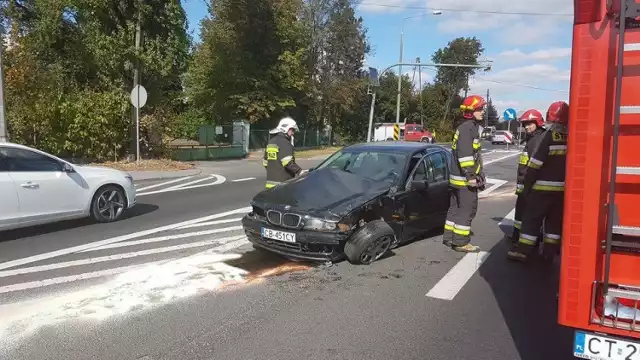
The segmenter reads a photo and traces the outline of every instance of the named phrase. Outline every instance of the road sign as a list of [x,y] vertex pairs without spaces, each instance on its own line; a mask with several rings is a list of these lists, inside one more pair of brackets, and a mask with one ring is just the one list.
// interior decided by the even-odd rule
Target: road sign
[[137,85],[132,89],[130,97],[131,103],[134,107],[139,108],[143,108],[147,101],[147,93],[146,89],[142,86],[141,85]]
[[516,110],[512,108],[509,108],[505,110],[503,116],[506,121],[516,120]]
[[513,143],[513,138],[510,132],[511,131],[508,131],[504,133],[505,139],[508,141],[505,141],[509,144]]
[[400,137],[400,125],[397,123],[395,123],[394,126],[393,135],[393,139],[396,141],[398,141]]
[[369,67],[369,71],[370,85],[375,87],[379,87],[380,86],[377,68]]

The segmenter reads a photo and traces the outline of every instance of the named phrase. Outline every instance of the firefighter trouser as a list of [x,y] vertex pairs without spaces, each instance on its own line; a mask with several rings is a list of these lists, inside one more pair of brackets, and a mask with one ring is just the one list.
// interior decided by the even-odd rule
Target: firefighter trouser
[[564,192],[550,191],[542,191],[532,190],[528,196],[526,202],[526,210],[523,215],[518,244],[524,248],[529,250],[536,246],[540,233],[541,228],[544,222],[544,229],[543,240],[546,252],[552,253],[558,250],[560,245],[562,230]]
[[512,237],[513,241],[518,241],[519,238],[523,215],[526,208],[526,197],[522,194],[518,194],[515,206],[515,211]]
[[478,203],[478,192],[476,188],[450,188],[450,204],[445,224],[445,229],[443,237],[443,243],[455,246],[463,246],[470,243],[471,228],[471,224],[476,215]]

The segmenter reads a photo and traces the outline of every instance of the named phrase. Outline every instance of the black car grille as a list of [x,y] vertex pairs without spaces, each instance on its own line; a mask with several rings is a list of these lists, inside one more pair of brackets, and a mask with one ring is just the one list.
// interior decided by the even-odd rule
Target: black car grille
[[277,211],[269,210],[267,213],[267,218],[269,222],[275,225],[281,225],[282,218],[282,214],[281,213]]
[[282,225],[283,225],[287,227],[298,227],[302,218],[300,216],[296,214],[287,213],[282,216]]

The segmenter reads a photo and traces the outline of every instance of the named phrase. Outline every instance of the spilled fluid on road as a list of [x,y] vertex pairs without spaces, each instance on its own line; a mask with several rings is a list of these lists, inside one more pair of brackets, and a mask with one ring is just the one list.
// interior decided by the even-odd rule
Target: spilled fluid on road
[[99,322],[116,317],[130,315],[138,312],[145,311],[183,299],[222,290],[227,291],[239,290],[244,286],[250,286],[262,283],[267,279],[288,273],[308,270],[313,268],[312,264],[290,261],[264,252],[254,251],[243,254],[222,254],[206,251],[191,256],[159,263],[142,265],[138,268],[118,275],[102,283],[74,291],[53,296],[0,306],[0,350],[14,347],[23,339],[32,335],[41,328],[74,320],[81,320]]

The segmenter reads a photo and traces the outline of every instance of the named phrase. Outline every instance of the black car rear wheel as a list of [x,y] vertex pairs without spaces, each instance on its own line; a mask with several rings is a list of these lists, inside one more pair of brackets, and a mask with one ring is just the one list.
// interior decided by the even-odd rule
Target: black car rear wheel
[[383,220],[375,220],[368,223],[354,233],[345,244],[344,253],[351,264],[363,264],[368,265],[381,258],[390,248],[395,238],[395,234],[392,228]]

